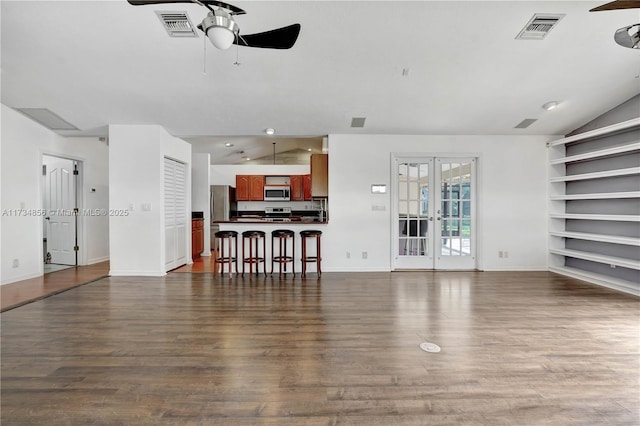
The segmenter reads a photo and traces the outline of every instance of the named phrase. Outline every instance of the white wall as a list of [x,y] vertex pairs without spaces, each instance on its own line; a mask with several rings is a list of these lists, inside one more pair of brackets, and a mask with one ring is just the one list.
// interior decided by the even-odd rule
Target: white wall
[[[329,223],[323,230],[323,269],[327,271],[388,271],[391,267],[391,191],[384,195],[371,195],[370,184],[385,183],[390,187],[391,179],[391,153],[418,153],[426,155],[444,155],[448,153],[469,154],[479,157],[478,174],[479,181],[478,268],[485,270],[546,270],[547,219],[546,196],[547,169],[545,165],[547,156],[546,142],[558,138],[553,136],[461,136],[355,135],[329,135]],[[358,255],[346,258],[346,251],[353,253],[368,252],[368,259],[363,259]],[[372,211],[373,204],[386,206],[385,211]],[[509,251],[509,258],[498,258],[498,251]]]
[[[187,164],[187,202],[186,210],[188,231],[190,230],[191,192],[191,145],[168,134],[163,127],[155,125],[109,125],[110,148],[109,153],[110,167],[109,190],[110,209],[115,210],[125,210],[129,212],[127,216],[110,216],[110,244],[111,268],[110,275],[165,276],[165,238],[164,223],[163,164],[165,156]],[[186,246],[189,261],[191,257],[191,232],[187,232]],[[151,206],[149,210],[143,210],[143,205]]]
[[306,174],[310,174],[310,165],[244,165],[211,165],[210,185],[227,185],[236,186],[235,175],[285,175]]
[[192,153],[192,211],[202,211],[204,214],[204,250],[201,256],[211,256],[211,250],[210,226],[211,222],[210,201],[210,154]]
[[[42,197],[42,154],[50,154],[82,161],[83,174],[82,178],[81,197],[84,201],[80,208],[108,210],[108,148],[105,142],[101,142],[96,138],[67,138],[58,135],[10,108],[2,104],[1,109],[1,167],[2,181],[1,202],[3,211],[20,208],[38,210],[43,208]],[[41,216],[13,216],[3,215],[1,222],[2,271],[1,275],[3,284],[39,276],[43,274],[43,257],[42,253],[43,223]],[[108,217],[81,215],[80,225],[83,237],[80,242],[79,264],[89,264],[108,260],[109,251],[108,232]],[[20,265],[16,268],[13,267],[13,259],[18,259]],[[91,192],[91,188],[95,188],[96,192]]]

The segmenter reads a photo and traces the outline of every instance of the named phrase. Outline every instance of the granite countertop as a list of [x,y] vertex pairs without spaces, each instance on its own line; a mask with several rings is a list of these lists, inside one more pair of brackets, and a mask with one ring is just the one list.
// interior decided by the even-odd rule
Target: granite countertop
[[292,217],[290,221],[276,221],[268,220],[262,217],[249,217],[245,216],[245,217],[232,218],[231,220],[227,221],[216,221],[213,223],[239,224],[327,224],[329,221],[309,220],[303,220],[300,218]]

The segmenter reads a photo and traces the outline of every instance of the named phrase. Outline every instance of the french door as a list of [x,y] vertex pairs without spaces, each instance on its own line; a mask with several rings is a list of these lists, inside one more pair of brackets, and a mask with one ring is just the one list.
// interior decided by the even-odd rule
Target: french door
[[392,269],[476,269],[476,215],[475,211],[476,197],[475,184],[476,158],[416,157],[393,157],[393,234]]

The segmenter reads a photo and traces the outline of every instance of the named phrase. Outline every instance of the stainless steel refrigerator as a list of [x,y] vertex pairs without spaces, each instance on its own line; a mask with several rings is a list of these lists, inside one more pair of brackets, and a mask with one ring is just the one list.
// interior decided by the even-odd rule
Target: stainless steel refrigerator
[[210,195],[211,217],[212,224],[216,221],[229,221],[231,217],[235,215],[237,210],[237,204],[235,200],[235,188],[228,185],[210,185]]
[[210,192],[211,231],[211,245],[213,249],[217,249],[214,243],[214,234],[219,230],[219,226],[215,221],[228,221],[237,214],[237,204],[235,200],[235,188],[228,185],[210,185]]

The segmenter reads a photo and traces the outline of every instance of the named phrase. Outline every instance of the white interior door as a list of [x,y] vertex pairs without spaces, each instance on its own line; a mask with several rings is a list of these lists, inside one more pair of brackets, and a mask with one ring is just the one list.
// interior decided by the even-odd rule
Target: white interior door
[[51,264],[76,265],[75,241],[76,235],[76,217],[74,211],[76,207],[76,180],[73,173],[75,164],[73,160],[49,156],[43,156],[43,163],[45,170],[44,208],[46,209],[45,224],[45,233],[47,241],[47,252],[51,254]]
[[435,240],[435,269],[476,269],[475,238],[476,217],[475,210],[475,178],[476,160],[472,158],[435,158],[435,169],[436,187],[440,189],[433,194],[439,198],[434,202],[437,207],[435,220],[439,235]]
[[392,269],[476,269],[475,240],[475,168],[476,160],[472,158],[411,157],[395,157],[393,161],[394,172],[393,185],[394,191],[393,226]]
[[186,206],[186,165],[171,159],[165,157],[164,164],[164,199],[165,221],[165,270],[167,271],[183,265],[187,263],[187,253],[188,237],[187,232],[188,228]]

